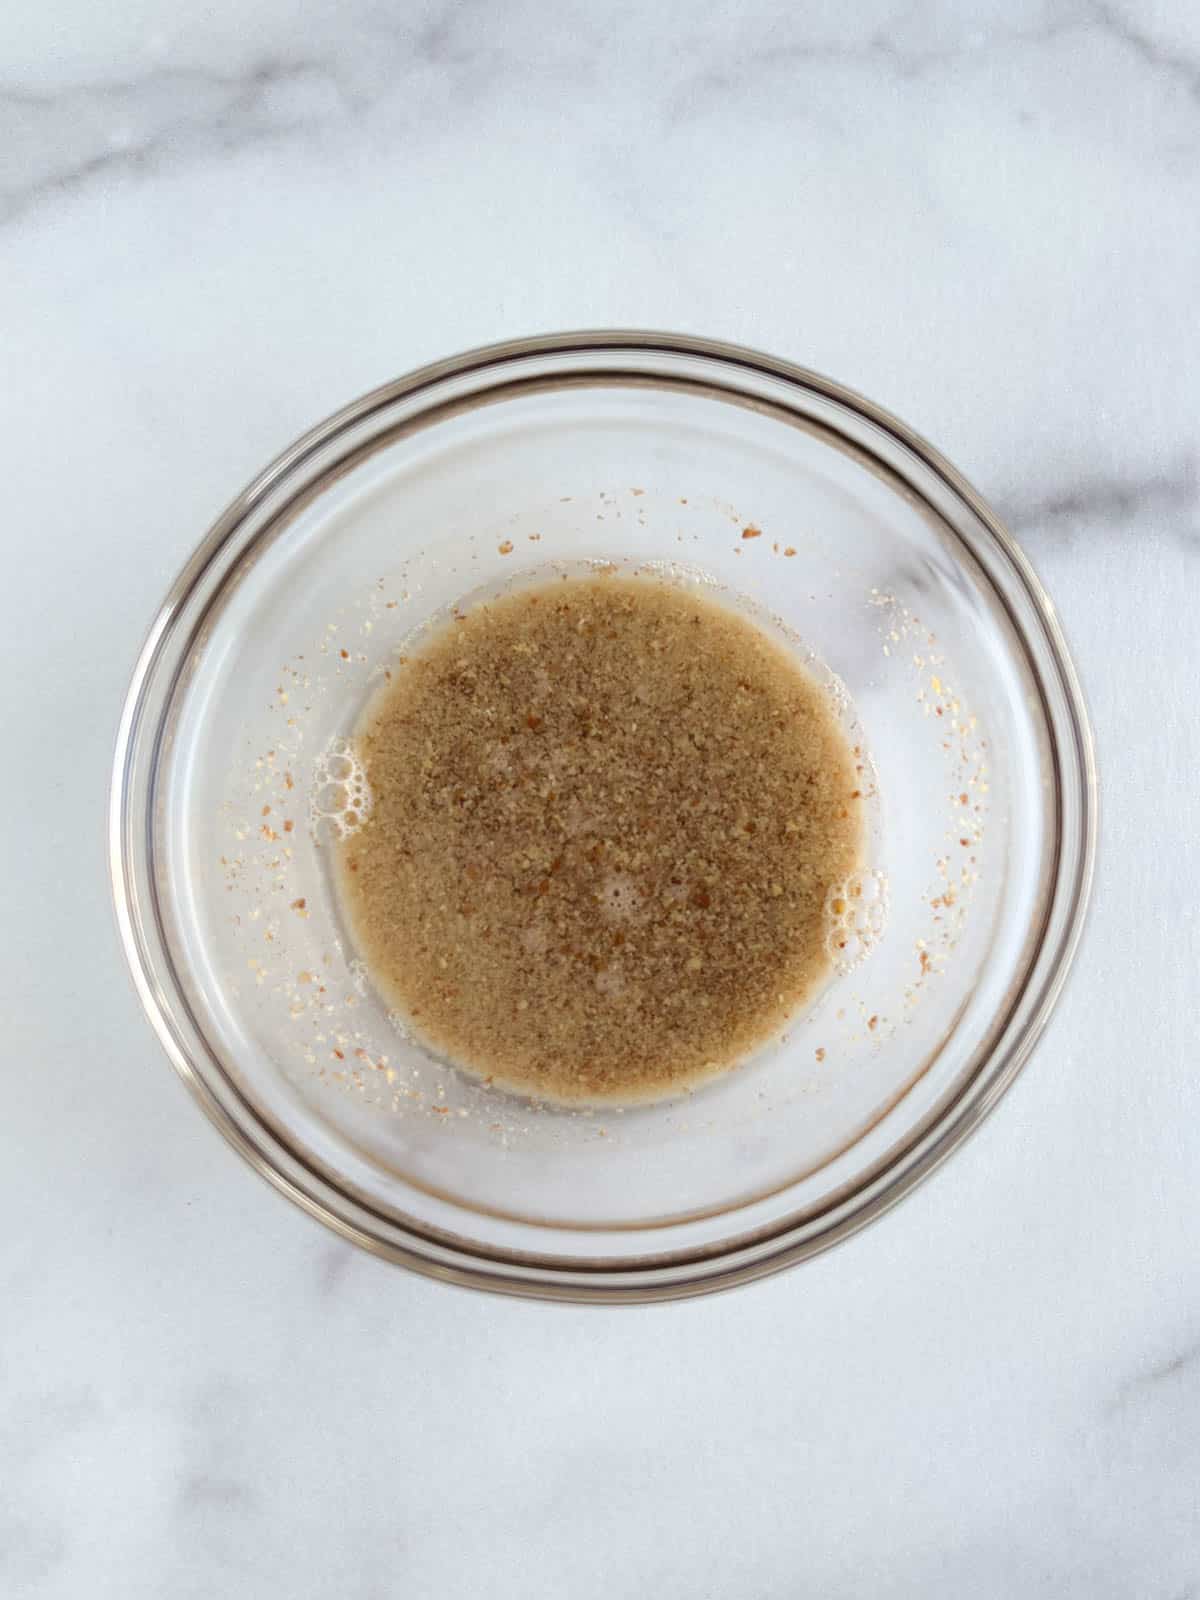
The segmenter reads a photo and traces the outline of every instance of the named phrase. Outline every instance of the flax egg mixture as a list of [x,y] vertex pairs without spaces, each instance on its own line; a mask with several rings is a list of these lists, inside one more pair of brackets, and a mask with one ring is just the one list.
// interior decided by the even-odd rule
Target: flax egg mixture
[[508,1089],[556,1100],[629,1102],[671,1094],[737,1064],[779,1031],[830,975],[827,902],[832,887],[859,867],[863,843],[862,778],[831,698],[786,648],[738,613],[661,578],[612,574],[553,581],[470,607],[395,665],[352,742],[371,800],[359,827],[336,846],[338,881],[350,929],[378,991],[417,1037],[456,1065]]

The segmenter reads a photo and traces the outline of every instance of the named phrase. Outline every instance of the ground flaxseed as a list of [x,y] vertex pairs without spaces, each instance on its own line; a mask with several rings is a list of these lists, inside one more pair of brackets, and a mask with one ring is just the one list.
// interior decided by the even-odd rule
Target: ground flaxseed
[[430,1046],[476,1074],[522,1091],[553,1098],[634,1100],[669,1093],[733,1064],[771,1036],[828,974],[824,909],[829,888],[858,866],[863,822],[855,763],[826,693],[786,651],[743,617],[662,580],[608,575],[554,583],[477,606],[454,620],[398,668],[355,741],[374,797],[366,823],[337,847],[343,898],[355,937],[378,989]]

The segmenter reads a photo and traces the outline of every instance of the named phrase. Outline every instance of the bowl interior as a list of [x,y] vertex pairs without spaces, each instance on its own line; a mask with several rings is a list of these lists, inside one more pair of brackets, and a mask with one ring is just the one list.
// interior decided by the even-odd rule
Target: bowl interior
[[[522,1292],[603,1298],[696,1292],[806,1255],[879,1213],[955,1144],[1011,1081],[1045,1019],[1075,945],[1090,875],[1095,812],[1090,738],[1074,675],[1046,599],[1019,553],[954,470],[891,418],[826,381],[743,351],[682,339],[580,334],[527,342],[450,361],[364,398],[299,440],[228,509],[177,582],[142,653],[122,723],[113,793],[113,860],[119,921],[144,1002],[171,1056],[228,1137],[290,1196],[358,1241],[435,1274]],[[835,977],[785,1034],[740,1069],[671,1101],[620,1108],[558,1107],[506,1095],[429,1056],[383,1006],[342,922],[329,864],[348,734],[395,659],[460,603],[599,564],[654,573],[743,609],[811,665],[860,750],[870,823],[870,860],[851,885]]]

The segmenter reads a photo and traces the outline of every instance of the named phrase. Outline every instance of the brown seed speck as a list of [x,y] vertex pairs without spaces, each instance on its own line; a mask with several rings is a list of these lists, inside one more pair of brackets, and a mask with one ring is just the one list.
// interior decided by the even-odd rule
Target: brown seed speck
[[818,1047],[815,1051],[815,1057],[818,1063],[823,1062],[826,1057],[826,1051],[824,1047]]
[[297,911],[302,911],[306,909],[306,900],[303,896],[291,902],[290,908]]
[[797,553],[796,548],[792,546],[787,546],[784,551],[784,557],[794,557]]
[[745,526],[742,531],[742,540],[748,540],[761,537],[761,529],[753,526]]
[[514,547],[511,539],[506,539],[499,544],[498,549],[498,553],[505,556],[511,553]]
[[879,1019],[877,1015],[872,1015],[869,1019],[867,1025],[870,1030],[874,1031],[877,1027]]

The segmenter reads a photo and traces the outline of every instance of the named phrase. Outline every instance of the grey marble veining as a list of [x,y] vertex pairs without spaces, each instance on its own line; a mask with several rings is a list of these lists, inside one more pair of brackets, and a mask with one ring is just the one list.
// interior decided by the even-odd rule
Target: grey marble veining
[[349,8],[347,29],[325,29],[315,49],[307,38],[260,35],[253,20],[238,31],[252,53],[242,66],[199,65],[173,60],[168,35],[154,35],[118,72],[34,87],[0,78],[0,132],[4,135],[7,215],[114,170],[152,171],[169,161],[199,161],[263,140],[306,140],[361,117],[379,104],[416,96],[421,109],[442,112],[490,96],[577,94],[581,83],[590,89],[609,72],[630,83],[648,110],[668,128],[681,119],[721,117],[752,85],[755,96],[802,89],[806,78],[849,67],[871,78],[894,79],[918,99],[923,80],[985,67],[1000,73],[1048,46],[1109,47],[1118,58],[1111,63],[1114,78],[1150,78],[1167,98],[1177,89],[1188,101],[1200,106],[1200,54],[1161,28],[1162,17],[1145,22],[1116,6],[1083,0],[1084,3],[1002,8],[854,7],[849,14],[816,16],[749,7],[734,19],[709,11],[710,31],[685,29],[672,38],[669,59],[653,61],[653,73],[628,46],[645,29],[637,17],[622,13],[619,24],[599,26],[600,14],[577,8],[559,32],[536,29],[536,6],[517,9],[522,27],[457,0],[419,18],[405,9],[391,17],[381,8]]
[[1193,1367],[1200,1365],[1200,1339],[1190,1335],[1184,1341],[1175,1343],[1170,1353],[1149,1361],[1143,1369],[1126,1379],[1119,1389],[1117,1403],[1123,1404],[1155,1392],[1162,1386],[1168,1385],[1178,1377],[1190,1382]]
[[1070,530],[1098,525],[1128,525],[1144,517],[1153,518],[1159,527],[1194,539],[1200,532],[1200,481],[1196,455],[1188,454],[1167,470],[1145,477],[1097,477],[1068,481],[1036,497],[1024,500],[1015,494],[1002,500],[1006,517],[1015,531],[1032,530],[1041,538],[1065,527]]
[[[221,3],[17,4],[0,15],[0,430],[5,463],[2,719],[13,761],[0,795],[3,1114],[0,1127],[0,1595],[20,1600],[244,1595],[686,1597],[849,1600],[1182,1600],[1200,1593],[1200,1273],[1193,1228],[1200,1150],[1199,983],[1200,571],[1200,11],[1164,1],[695,6]],[[218,510],[265,459],[338,403],[423,361],[512,333],[585,325],[672,327],[743,340],[828,372],[892,408],[947,453],[1017,532],[1050,590],[1076,654],[1095,719],[1103,781],[1103,837],[1093,917],[1059,1014],[1018,1086],[949,1167],[873,1230],[800,1271],[718,1300],[624,1314],[493,1302],[406,1277],[327,1235],[241,1168],[182,1093],[141,1020],[120,964],[104,885],[103,798],[118,705],[141,633],[170,578]]]
[[15,218],[38,203],[68,194],[96,178],[118,173],[150,175],[170,161],[201,160],[260,141],[318,133],[326,121],[352,107],[335,76],[320,62],[263,63],[244,75],[227,75],[205,70],[158,67],[130,79],[93,82],[49,92],[24,93],[10,89],[0,90],[3,134],[11,180],[4,184],[4,219]]

